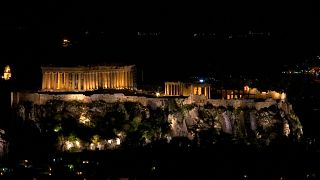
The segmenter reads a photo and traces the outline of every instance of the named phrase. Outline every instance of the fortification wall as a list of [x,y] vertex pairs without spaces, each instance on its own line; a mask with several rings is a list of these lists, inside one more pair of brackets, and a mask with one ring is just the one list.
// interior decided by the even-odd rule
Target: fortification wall
[[[157,107],[163,107],[169,99],[167,98],[149,98],[141,96],[126,96],[123,94],[95,94],[87,96],[83,94],[49,94],[39,93],[17,92],[13,92],[11,97],[12,105],[16,105],[20,102],[26,101],[30,101],[36,104],[43,104],[50,100],[75,101],[81,101],[87,103],[101,100],[109,103],[124,102],[136,102],[140,103],[145,106],[149,105],[154,108]],[[182,98],[183,104],[190,104],[194,103],[201,106],[207,103],[212,104],[215,108],[220,106],[225,107],[242,108],[256,109],[259,110],[262,108],[277,104],[276,100],[269,99],[265,101],[261,102],[256,102],[251,99],[243,99],[239,100],[230,99],[232,100],[220,99],[207,99],[203,96],[194,96],[196,95],[183,99]],[[293,108],[286,103],[281,105],[280,109],[281,108],[287,111],[293,110],[291,109]]]

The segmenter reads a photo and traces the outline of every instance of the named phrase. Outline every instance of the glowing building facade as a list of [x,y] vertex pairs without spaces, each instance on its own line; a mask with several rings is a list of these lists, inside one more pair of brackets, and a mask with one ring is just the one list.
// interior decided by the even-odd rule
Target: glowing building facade
[[136,89],[135,72],[135,65],[129,65],[127,66],[88,66],[70,67],[42,67],[42,91],[91,91],[99,89]]
[[205,83],[192,83],[174,82],[165,82],[165,96],[182,96],[199,95],[203,95],[209,99],[211,98],[211,92],[210,94],[211,89],[210,85]]

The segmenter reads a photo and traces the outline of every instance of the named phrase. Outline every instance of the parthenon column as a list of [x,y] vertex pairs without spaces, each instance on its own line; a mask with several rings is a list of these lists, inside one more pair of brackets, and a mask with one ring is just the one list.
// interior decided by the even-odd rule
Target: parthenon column
[[127,88],[127,75],[126,77],[127,73],[127,70],[124,70],[124,88]]
[[123,69],[122,74],[122,87],[125,88],[126,87],[125,84],[125,71]]
[[91,90],[93,88],[92,83],[93,79],[92,78],[92,73],[90,72],[88,73],[89,77],[89,89]]
[[90,83],[89,72],[87,72],[86,75],[86,82],[87,90],[91,89],[90,88]]
[[172,95],[175,95],[175,86],[176,85],[172,84],[172,93],[173,91]]
[[95,72],[92,72],[92,82],[93,88],[91,89],[95,89],[96,87],[96,81]]
[[115,81],[114,79],[115,87],[116,88],[120,87],[118,86],[119,84],[119,79],[118,75],[120,75],[118,73],[120,72],[116,71],[114,73]]
[[64,75],[64,81],[65,87],[64,87],[67,91],[68,89],[68,72],[65,72]]
[[134,72],[130,71],[130,86],[133,90],[133,73]]
[[120,80],[119,75],[119,71],[116,71],[116,87],[118,90],[119,86],[119,82]]
[[105,75],[106,73],[105,80],[106,88],[110,88],[109,81],[110,76],[110,72],[106,72]]
[[49,89],[49,86],[50,76],[49,72],[46,72],[46,76],[45,74],[46,78],[46,83],[45,88],[48,89]]
[[89,90],[89,76],[88,71],[85,75],[86,81],[86,90]]
[[69,82],[70,76],[69,78],[70,74],[71,73],[67,72],[65,74],[65,87],[66,85],[65,89],[67,90],[70,90],[70,80]]
[[43,72],[42,75],[42,90],[46,89],[46,85],[45,87],[46,81],[46,72]]
[[121,70],[120,73],[120,88],[123,88],[124,78],[123,74],[123,70]]
[[175,91],[175,95],[179,94],[177,93],[178,89],[177,90],[177,85],[175,83],[174,87]]
[[172,95],[174,95],[175,94],[174,89],[174,84],[172,84]]
[[122,75],[122,71],[117,72],[119,73],[119,88],[123,87],[122,86],[122,80],[123,82]]
[[180,95],[180,86],[181,85],[177,84],[177,95]]
[[171,95],[174,95],[174,86],[175,85],[171,84]]
[[119,72],[117,71],[115,72],[115,76],[116,80],[115,78],[115,85],[117,89],[119,86]]
[[83,89],[85,92],[86,88],[86,81],[87,83],[86,78],[86,73],[84,71],[83,76]]
[[165,93],[165,95],[167,95],[166,91],[167,93],[166,88],[166,82],[165,85],[165,89],[164,87]]
[[91,72],[91,89],[93,90],[95,87],[95,83],[94,78],[95,80],[94,75],[94,74],[95,73]]
[[98,86],[97,81],[98,83],[97,78],[97,73],[95,72],[93,72],[94,82],[93,80],[94,88],[95,89],[97,89],[97,84]]
[[92,85],[92,90],[96,89],[95,88],[95,73],[93,72],[91,73],[92,79],[92,83],[91,81]]
[[107,79],[108,80],[107,84],[108,88],[112,88],[111,85],[112,72],[108,72]]
[[123,80],[122,71],[119,71],[119,88],[122,88],[123,86]]
[[105,72],[101,73],[103,74],[102,83],[103,81],[103,88],[107,88],[107,73]]
[[111,84],[111,88],[115,88],[115,74],[113,70],[111,73],[111,78],[110,82]]
[[60,89],[60,72],[57,72],[57,89]]
[[78,90],[81,90],[81,82],[82,84],[81,79],[81,73],[78,73],[78,78],[77,76],[78,81],[77,79],[78,85]]
[[115,72],[114,71],[110,74],[112,74],[111,84],[111,88],[115,88]]
[[47,89],[51,89],[51,72],[48,72],[47,74],[48,80],[47,85]]
[[53,72],[53,88],[55,91],[56,87],[56,72]]
[[75,73],[71,73],[72,75],[72,90],[76,89],[75,88]]
[[89,90],[90,88],[90,81],[89,72],[87,72],[86,75],[86,90]]
[[103,88],[102,79],[102,72],[98,72],[98,89],[101,88]]

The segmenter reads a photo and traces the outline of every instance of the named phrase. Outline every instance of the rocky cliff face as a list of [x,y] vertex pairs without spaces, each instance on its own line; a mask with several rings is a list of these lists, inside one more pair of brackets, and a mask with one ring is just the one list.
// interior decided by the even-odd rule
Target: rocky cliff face
[[194,103],[192,104],[179,106],[179,110],[175,112],[171,112],[168,117],[168,119],[171,124],[172,136],[184,136],[192,139],[197,138],[201,140],[205,140],[210,139],[215,142],[214,138],[222,135],[227,135],[237,140],[243,140],[249,143],[255,142],[259,142],[266,145],[275,140],[282,137],[292,137],[296,139],[300,139],[303,133],[299,119],[292,110],[282,108],[290,105],[284,102],[277,103],[275,102],[268,106],[258,109],[254,106],[253,108],[228,106],[227,107],[221,106],[217,107],[208,102],[202,105]]
[[242,100],[235,101],[223,100],[207,100],[200,97],[190,97],[186,99],[176,98],[163,99],[160,101],[156,99],[146,99],[144,105],[138,102],[107,102],[102,100],[89,102],[71,101],[51,100],[41,104],[35,104],[31,102],[21,102],[15,106],[16,118],[26,122],[32,122],[40,133],[50,133],[58,139],[58,147],[62,150],[67,150],[71,147],[81,149],[104,149],[116,146],[111,146],[112,142],[127,144],[138,143],[147,143],[153,140],[166,138],[169,140],[173,137],[186,137],[199,143],[213,143],[221,141],[227,137],[232,140],[250,143],[255,143],[263,145],[267,145],[280,139],[287,138],[301,139],[302,133],[302,126],[298,118],[293,111],[291,105],[286,102],[278,102],[270,100],[263,102],[257,102]]

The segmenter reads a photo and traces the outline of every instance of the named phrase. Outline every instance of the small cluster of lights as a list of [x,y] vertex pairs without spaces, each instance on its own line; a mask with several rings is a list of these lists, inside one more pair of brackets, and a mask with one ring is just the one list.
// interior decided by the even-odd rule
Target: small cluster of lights
[[137,35],[140,36],[159,36],[160,34],[160,32],[138,32]]
[[11,70],[9,65],[7,65],[6,67],[5,65],[4,72],[2,78],[2,79],[7,80],[11,79]]
[[66,39],[63,39],[62,44],[63,47],[69,47],[71,44],[70,40]]
[[66,150],[70,150],[71,148],[75,148],[80,149],[81,148],[81,144],[79,140],[72,141],[66,140],[68,141],[65,141]]
[[217,35],[216,33],[212,32],[203,32],[193,33],[193,37],[196,38],[202,38],[204,37],[209,38],[218,37],[230,39],[237,38],[244,38],[261,37],[267,37],[271,36],[271,33],[269,32],[255,32],[251,30],[247,33],[230,33]]
[[90,125],[90,119],[84,116],[84,113],[83,113],[80,115],[79,122],[86,125]]

